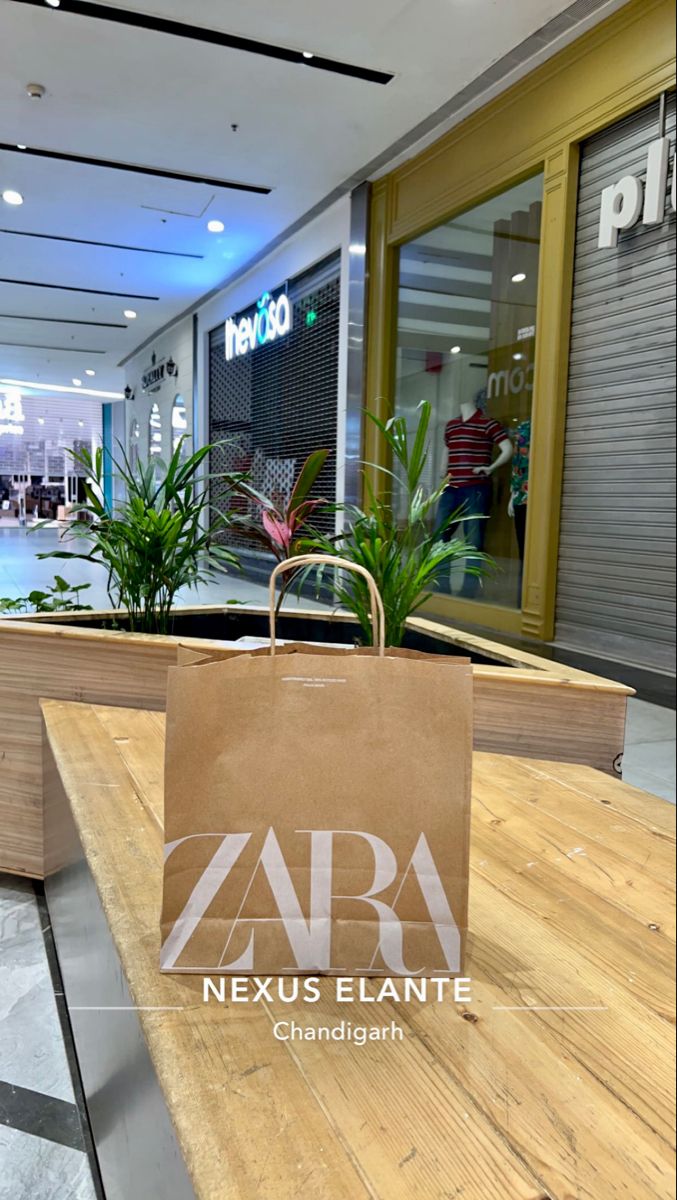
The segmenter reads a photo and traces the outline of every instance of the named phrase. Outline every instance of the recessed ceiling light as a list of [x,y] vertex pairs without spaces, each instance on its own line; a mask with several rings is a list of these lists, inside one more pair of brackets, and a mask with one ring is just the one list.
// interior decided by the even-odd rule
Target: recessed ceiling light
[[44,425],[45,421],[45,417],[38,417],[37,422],[40,425]]
[[124,311],[123,315],[126,319],[133,320],[137,318],[137,313],[133,310],[129,309]]
[[305,51],[304,50],[303,55],[304,59],[308,60],[312,60],[315,56],[313,52]]
[[26,150],[27,146],[24,144],[17,144],[17,149],[21,151]]
[[225,227],[224,223],[221,220],[215,219],[209,221],[207,225],[208,231],[212,233],[220,233],[224,231]]
[[95,370],[91,369],[87,369],[85,373],[87,376],[91,377],[95,377],[96,374]]
[[520,272],[512,276],[512,283],[520,283],[525,281],[527,277],[526,273]]
[[78,426],[82,428],[83,426],[84,428],[84,421],[80,420],[78,422]]
[[72,382],[75,387],[81,387],[82,385],[82,380],[78,378],[73,378]]
[[455,355],[460,353],[461,351],[461,346],[457,345],[456,345],[451,348],[451,353]]
[[53,8],[59,8],[62,0],[45,0],[47,5]]
[[2,192],[2,198],[5,203],[14,206],[19,206],[24,203],[23,196],[17,191],[10,189],[8,189]]
[[525,358],[524,354],[520,353],[515,353],[512,358],[516,361],[521,361]]

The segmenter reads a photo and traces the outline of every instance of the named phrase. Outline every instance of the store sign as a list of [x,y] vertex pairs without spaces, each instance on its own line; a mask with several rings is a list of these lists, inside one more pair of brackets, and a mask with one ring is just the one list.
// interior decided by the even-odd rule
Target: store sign
[[[422,832],[399,866],[392,846],[370,832],[319,830],[302,831],[310,836],[309,862],[302,873],[314,881],[307,900],[296,891],[292,873],[300,861],[300,849],[287,862],[274,828],[269,828],[260,848],[254,871],[248,879],[245,868],[237,862],[253,836],[251,832],[221,834],[221,846],[212,853],[162,948],[161,967],[165,972],[173,969],[215,897],[232,872],[244,896],[230,925],[227,947],[238,925],[251,925],[250,919],[239,916],[257,875],[262,869],[279,914],[254,921],[254,927],[283,924],[298,971],[330,971],[337,966],[332,960],[331,916],[334,899],[353,899],[372,908],[379,928],[379,950],[388,974],[409,976],[403,956],[412,922],[402,922],[395,908],[410,876],[415,877],[450,973],[459,971],[460,934],[426,836]],[[335,881],[332,869],[335,858],[334,837],[349,837],[366,842],[373,856],[373,879],[362,893],[346,898],[344,876]],[[253,972],[255,959],[255,928],[250,934],[247,950],[235,961],[225,964],[225,949],[218,967],[219,971]],[[165,844],[165,864],[180,845],[196,841],[203,846],[205,834],[193,834]],[[400,881],[391,906],[380,898]],[[194,870],[201,870],[196,857]]]
[[21,436],[24,432],[25,415],[23,410],[21,394],[16,389],[12,389],[0,394],[0,436],[7,435]]
[[510,370],[506,369],[493,372],[488,376],[487,391],[488,400],[504,397],[521,395],[524,391],[533,392],[535,367],[533,363],[529,363],[523,366],[516,366]]
[[166,365],[164,362],[158,365],[153,365],[142,377],[142,389],[145,393],[149,391],[154,392],[158,390],[164,381],[166,373]]
[[247,355],[260,347],[278,340],[288,334],[292,327],[292,309],[290,301],[285,292],[274,298],[269,293],[265,293],[258,302],[256,310],[251,316],[227,319],[225,330],[225,354],[227,362]]
[[[671,154],[671,145],[669,137],[661,137],[652,142],[648,148],[646,176],[645,182],[633,175],[627,175],[618,182],[604,189],[601,200],[598,248],[605,249],[617,246],[619,233],[636,225],[641,218],[644,226],[660,225],[665,219],[667,203],[667,188]],[[673,151],[672,158],[672,182],[670,198],[670,206],[673,212],[677,209],[677,194],[675,164],[675,155]]]

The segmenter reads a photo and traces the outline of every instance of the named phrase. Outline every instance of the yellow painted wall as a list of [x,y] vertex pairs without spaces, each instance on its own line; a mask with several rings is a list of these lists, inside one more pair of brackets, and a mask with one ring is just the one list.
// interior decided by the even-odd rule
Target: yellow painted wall
[[[532,430],[529,514],[522,613],[436,596],[433,606],[438,613],[548,640],[554,633],[563,449],[566,408],[579,146],[588,136],[647,104],[675,84],[675,0],[634,0],[420,154],[377,182],[373,187],[369,258],[370,275],[366,404],[382,417],[392,411],[396,342],[398,246],[540,170],[545,172]],[[365,461],[374,463],[379,447],[368,425],[365,440]]]

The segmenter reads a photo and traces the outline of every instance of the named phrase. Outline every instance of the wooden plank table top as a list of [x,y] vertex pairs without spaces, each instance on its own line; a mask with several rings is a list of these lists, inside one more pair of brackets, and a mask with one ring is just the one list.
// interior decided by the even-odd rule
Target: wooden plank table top
[[[190,1175],[199,1200],[560,1200],[667,1200],[674,1195],[674,885],[675,815],[673,807],[589,768],[480,754],[475,755],[468,975],[473,979],[471,1004],[402,1002],[336,1004],[334,979],[323,980],[318,1004],[204,1004],[200,977],[161,975],[158,968],[162,856],[164,716],[158,713],[44,701],[46,731]],[[282,1019],[308,1026],[399,1024],[404,1040],[366,1043],[274,1040],[273,1023]],[[381,985],[367,981],[369,996]]]

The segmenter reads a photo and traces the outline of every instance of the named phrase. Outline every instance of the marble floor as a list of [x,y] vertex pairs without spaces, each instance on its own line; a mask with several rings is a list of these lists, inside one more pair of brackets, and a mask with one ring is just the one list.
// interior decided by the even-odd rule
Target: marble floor
[[103,1196],[93,1153],[46,908],[41,890],[25,880],[0,874],[0,1200],[102,1200]]
[[[94,608],[107,608],[111,606],[106,587],[106,573],[102,567],[83,561],[71,562],[55,559],[37,559],[37,555],[73,546],[60,541],[58,528],[45,528],[27,532],[25,528],[3,526],[0,520],[0,598],[15,598],[27,596],[31,590],[49,586],[57,573],[72,585],[89,584],[88,589],[82,593],[82,602]],[[267,600],[267,589],[261,585],[250,581],[235,570],[205,585],[179,593],[178,602],[185,604],[205,603],[216,604],[234,601],[265,604]],[[299,602],[292,595],[285,603],[292,605]],[[312,602],[304,601],[304,607],[316,607]]]

